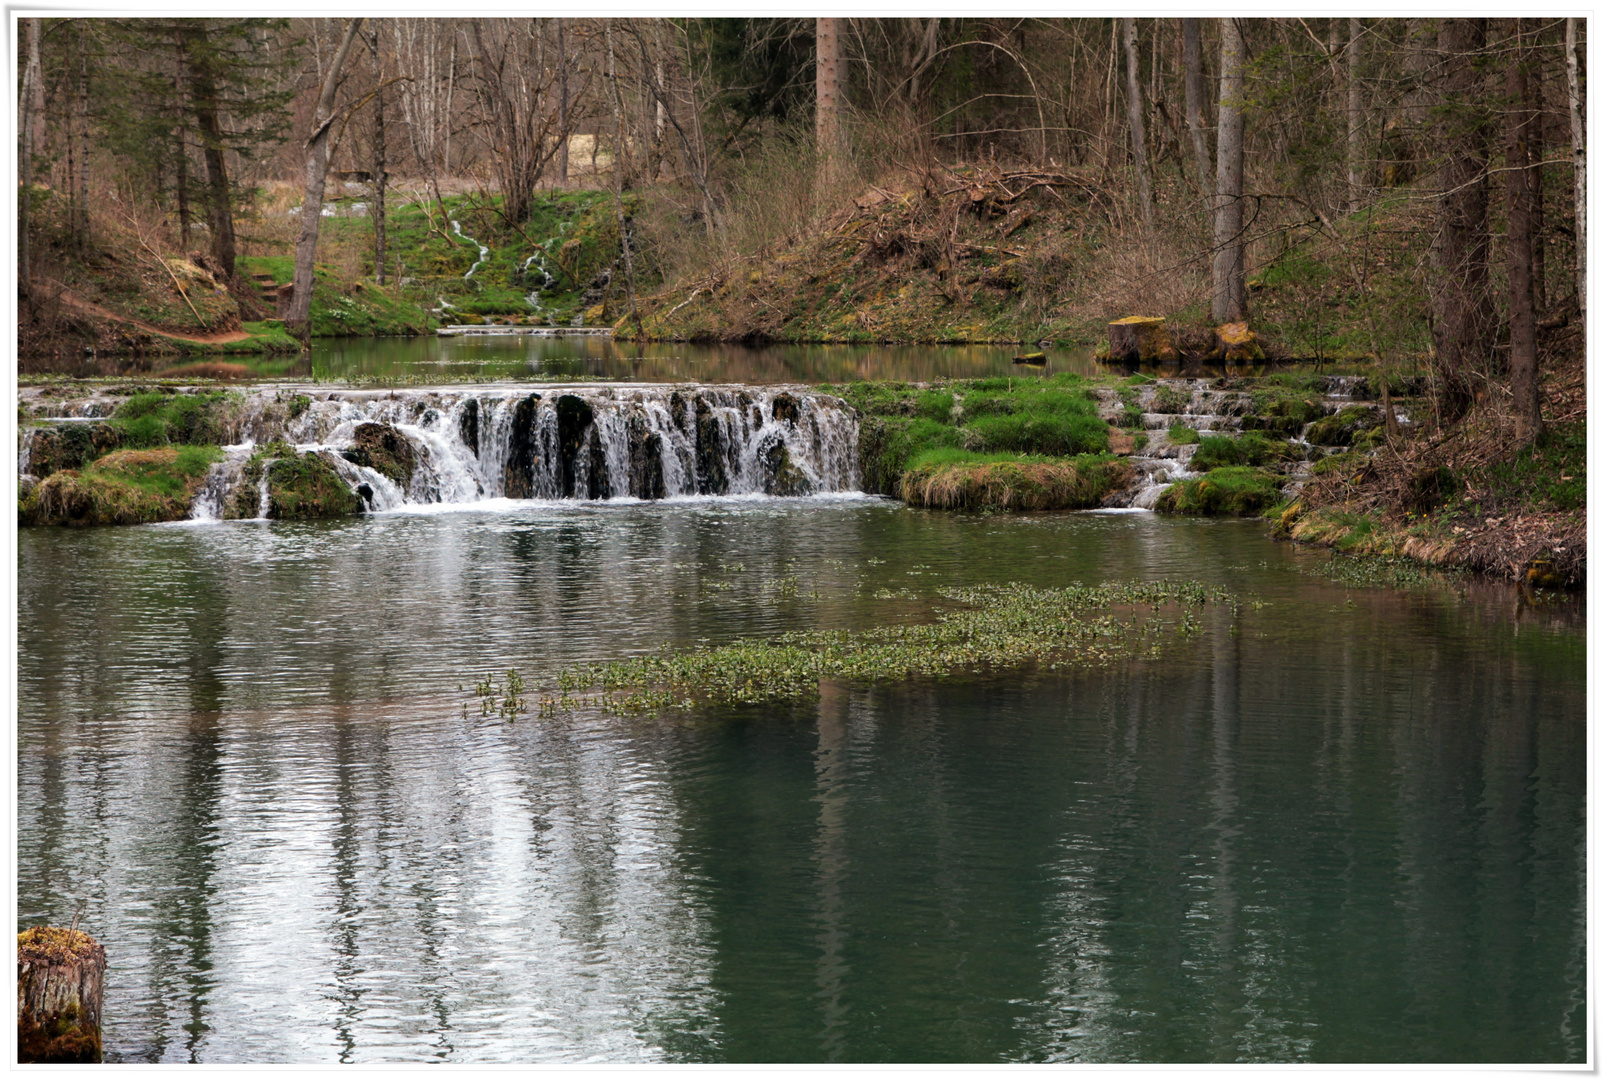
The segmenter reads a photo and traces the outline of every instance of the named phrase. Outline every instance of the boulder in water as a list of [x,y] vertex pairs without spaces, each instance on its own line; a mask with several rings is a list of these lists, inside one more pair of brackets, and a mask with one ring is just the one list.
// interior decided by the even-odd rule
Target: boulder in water
[[358,425],[354,432],[354,445],[342,452],[342,456],[354,464],[373,469],[388,478],[404,490],[408,485],[415,471],[417,462],[415,452],[404,434],[390,424],[369,422]]
[[764,491],[768,494],[778,496],[799,496],[811,494],[815,488],[813,482],[806,472],[793,462],[788,446],[781,439],[773,438],[766,447],[759,450],[759,456],[765,466]]
[[503,467],[503,491],[507,498],[530,498],[533,494],[533,467],[539,456],[536,438],[538,411],[541,400],[540,394],[532,394],[515,404],[508,434],[507,454]]
[[594,412],[589,403],[576,395],[566,394],[557,398],[556,407],[561,496],[573,497],[575,493],[578,459],[586,434],[593,424]]
[[771,414],[775,423],[784,423],[794,426],[800,414],[800,407],[796,398],[788,393],[782,393],[775,396],[771,403]]

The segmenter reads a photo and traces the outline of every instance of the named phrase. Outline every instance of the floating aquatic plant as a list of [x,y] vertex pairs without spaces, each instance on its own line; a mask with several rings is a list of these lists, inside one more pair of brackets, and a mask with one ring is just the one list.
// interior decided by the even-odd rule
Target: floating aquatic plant
[[820,679],[891,680],[1009,670],[1044,664],[1053,670],[1103,666],[1137,656],[1159,656],[1166,631],[1187,638],[1202,628],[1198,613],[1207,603],[1237,604],[1228,592],[1196,582],[1077,584],[1049,590],[1018,584],[939,589],[937,597],[961,606],[938,609],[933,623],[883,626],[860,630],[793,631],[770,637],[566,668],[557,673],[556,693],[540,699],[541,715],[579,707],[597,707],[609,713],[654,713],[706,704],[740,704],[805,699],[815,693]]

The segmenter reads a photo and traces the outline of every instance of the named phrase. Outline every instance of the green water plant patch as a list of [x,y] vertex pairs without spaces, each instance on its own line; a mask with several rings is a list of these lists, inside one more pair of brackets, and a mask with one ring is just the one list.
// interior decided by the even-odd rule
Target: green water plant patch
[[1134,658],[1160,655],[1165,643],[1200,631],[1200,614],[1208,604],[1236,604],[1228,592],[1193,581],[1083,584],[1048,590],[1021,584],[940,589],[933,622],[911,625],[886,625],[863,630],[794,631],[771,637],[563,669],[539,702],[541,715],[588,706],[615,713],[654,713],[706,704],[741,704],[805,699],[815,694],[820,679],[863,681],[937,677],[1044,666],[1052,670],[1099,667]]

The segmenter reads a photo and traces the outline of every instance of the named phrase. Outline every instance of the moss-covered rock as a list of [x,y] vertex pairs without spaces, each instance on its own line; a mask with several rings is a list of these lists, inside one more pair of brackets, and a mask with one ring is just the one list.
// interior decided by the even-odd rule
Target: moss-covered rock
[[374,469],[405,490],[416,470],[416,454],[410,443],[402,433],[392,425],[383,423],[364,423],[357,426],[353,434],[354,443],[351,447],[341,452],[343,457],[354,464]]
[[265,474],[267,484],[267,517],[276,520],[297,520],[337,517],[360,513],[363,508],[361,499],[339,475],[329,460],[329,452],[300,452],[285,443],[275,442],[261,447],[246,463],[242,471],[242,481],[230,506],[225,509],[225,517],[246,519],[261,516],[261,483]]
[[1380,418],[1378,410],[1373,405],[1352,405],[1344,408],[1334,415],[1315,421],[1308,426],[1305,437],[1308,442],[1323,446],[1352,446],[1360,438],[1361,434],[1377,427]]

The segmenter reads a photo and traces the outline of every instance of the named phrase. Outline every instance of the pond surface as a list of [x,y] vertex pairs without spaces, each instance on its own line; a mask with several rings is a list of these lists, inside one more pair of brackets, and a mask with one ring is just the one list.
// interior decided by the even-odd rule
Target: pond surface
[[[320,382],[430,384],[503,380],[529,381],[615,380],[633,382],[690,382],[755,384],[841,382],[874,379],[910,381],[997,376],[1035,377],[1056,372],[1127,374],[1136,368],[1096,363],[1090,349],[1046,347],[1046,365],[1014,364],[1013,357],[1039,349],[1033,345],[746,345],[613,342],[609,337],[429,336],[414,338],[316,339],[309,357],[223,357],[228,363],[246,365],[264,379],[309,378]],[[19,369],[26,374],[119,375],[193,372],[193,358],[87,356],[69,361],[22,359]],[[1146,365],[1139,369],[1158,376],[1262,373],[1267,367]]]
[[[1576,599],[1526,606],[1510,586],[1458,582],[1393,590],[1344,588],[1308,572],[1331,556],[1265,540],[1260,523],[1161,519],[1148,514],[941,515],[865,497],[708,499],[642,504],[508,503],[308,524],[256,522],[73,531],[30,528],[19,535],[18,926],[82,917],[109,952],[105,1041],[112,1060],[230,1062],[634,1060],[703,1061],[1584,1061],[1586,1052],[1584,609]],[[1152,659],[1095,671],[824,687],[815,701],[650,720],[576,713],[509,724],[462,710],[477,677],[515,667],[536,684],[560,664],[808,627],[857,627],[927,619],[937,586],[1017,580],[1042,585],[1120,579],[1194,579],[1227,585],[1245,599],[1238,615],[1210,606],[1201,633]]]

